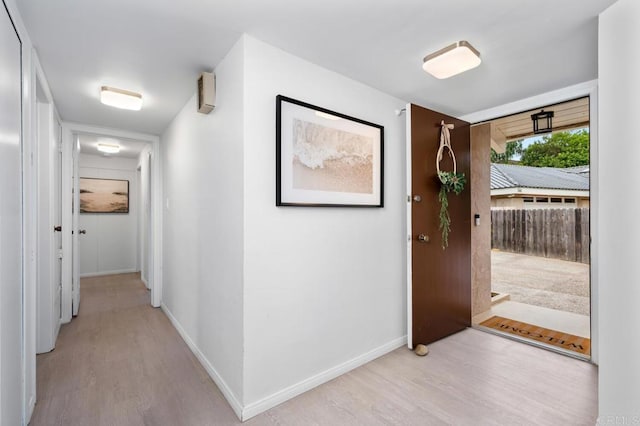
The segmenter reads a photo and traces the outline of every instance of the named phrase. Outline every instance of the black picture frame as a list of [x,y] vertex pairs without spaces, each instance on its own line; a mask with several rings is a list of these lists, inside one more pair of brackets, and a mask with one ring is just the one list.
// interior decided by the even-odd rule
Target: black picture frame
[[349,207],[384,207],[384,127],[373,123],[281,95],[276,95],[276,206]]
[[129,214],[129,180],[83,177],[79,177],[79,184],[80,214],[91,214],[95,213],[104,214]]

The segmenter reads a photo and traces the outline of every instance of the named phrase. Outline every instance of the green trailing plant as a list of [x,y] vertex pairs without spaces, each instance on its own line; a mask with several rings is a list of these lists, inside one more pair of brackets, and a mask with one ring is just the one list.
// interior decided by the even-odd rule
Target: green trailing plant
[[457,196],[463,191],[466,181],[464,173],[446,172],[439,171],[438,175],[441,185],[438,197],[441,207],[439,217],[440,222],[439,227],[442,233],[442,245],[443,251],[448,245],[448,236],[450,232],[450,226],[451,222],[448,207],[448,194],[453,191]]

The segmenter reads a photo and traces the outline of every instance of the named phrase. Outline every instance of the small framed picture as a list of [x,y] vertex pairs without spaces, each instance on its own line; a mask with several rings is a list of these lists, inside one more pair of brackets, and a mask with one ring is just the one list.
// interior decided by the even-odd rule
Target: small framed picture
[[383,207],[383,162],[384,130],[382,126],[286,97],[278,94],[276,103],[276,206]]
[[129,213],[129,180],[104,179],[81,177],[79,180],[80,213]]

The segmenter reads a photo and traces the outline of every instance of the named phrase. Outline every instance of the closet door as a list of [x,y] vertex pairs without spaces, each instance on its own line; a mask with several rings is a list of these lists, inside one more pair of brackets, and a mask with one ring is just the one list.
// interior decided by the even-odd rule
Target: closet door
[[0,425],[18,425],[22,423],[23,400],[22,365],[22,350],[23,346],[22,329],[23,314],[22,285],[23,248],[22,239],[22,176],[21,172],[22,156],[21,117],[21,43],[7,10],[3,4],[0,11]]

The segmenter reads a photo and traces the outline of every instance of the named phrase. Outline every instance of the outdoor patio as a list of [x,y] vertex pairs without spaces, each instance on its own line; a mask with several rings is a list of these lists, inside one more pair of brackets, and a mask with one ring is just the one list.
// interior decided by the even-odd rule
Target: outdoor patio
[[580,263],[492,250],[492,291],[509,295],[508,299],[493,304],[490,310],[473,318],[473,323],[477,324],[495,315],[510,318],[583,337],[590,337],[590,294],[589,265]]
[[509,293],[511,301],[579,314],[588,316],[590,312],[590,294],[589,265],[580,263],[492,250],[492,292]]

